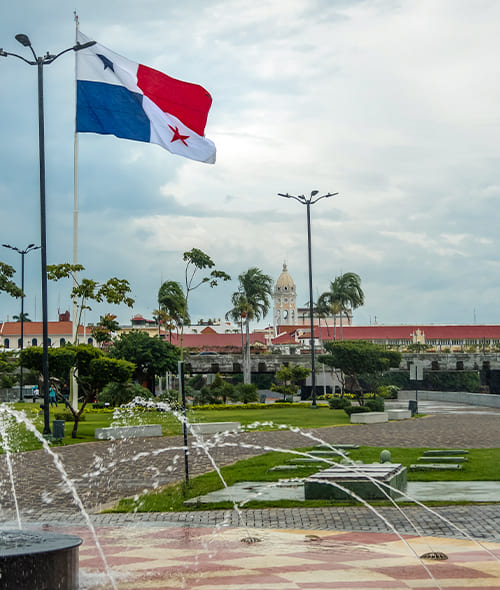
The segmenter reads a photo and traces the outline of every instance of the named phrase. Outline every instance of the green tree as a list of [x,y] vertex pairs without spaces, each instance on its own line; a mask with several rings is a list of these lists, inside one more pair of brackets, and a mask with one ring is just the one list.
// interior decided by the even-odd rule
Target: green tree
[[[340,378],[344,390],[345,382],[346,376],[353,382],[357,381],[357,376],[362,375],[369,376],[373,379],[387,371],[391,368],[399,367],[402,356],[400,352],[388,350],[381,345],[366,341],[332,341],[326,342],[324,346],[328,354],[319,356],[318,361],[341,372]],[[363,398],[362,392],[355,392],[359,397],[359,401],[362,406]]]
[[[79,278],[78,273],[85,270],[84,266],[77,264],[63,263],[56,265],[47,265],[47,276],[49,280],[58,281],[65,278],[71,278],[73,282],[71,297],[77,310],[76,315],[73,319],[74,345],[78,344],[78,328],[81,323],[82,314],[84,309],[91,310],[88,302],[93,301],[100,303],[104,301],[110,304],[125,304],[129,307],[132,307],[134,301],[129,295],[131,289],[127,280],[114,277],[103,283],[100,283],[92,279],[83,278]],[[78,394],[77,387],[73,387],[75,375],[70,379],[71,395],[70,405],[78,406]]]
[[129,307],[133,307],[134,301],[129,295],[131,289],[128,281],[124,279],[120,279],[113,277],[103,283],[90,279],[84,278],[80,279],[78,273],[85,270],[84,266],[77,264],[64,263],[55,265],[47,265],[47,276],[49,280],[57,281],[64,278],[71,278],[73,281],[73,287],[71,293],[71,297],[78,310],[77,317],[72,319],[79,327],[82,315],[84,309],[91,310],[88,302],[93,301],[100,303],[104,301],[110,304],[125,304]]
[[158,293],[158,302],[161,319],[158,315],[158,321],[163,321],[166,325],[171,324],[178,329],[184,324],[187,324],[191,321],[187,312],[187,304],[185,295],[180,284],[175,281],[165,281],[161,286]]
[[0,388],[11,388],[17,381],[17,377],[15,372],[18,365],[18,361],[14,357],[12,352],[0,352]]
[[[101,390],[110,382],[125,383],[129,381],[134,371],[134,364],[126,361],[106,357],[102,351],[90,345],[82,344],[78,345],[68,345],[61,348],[49,349],[49,363],[51,376],[63,382],[68,382],[74,368],[76,377],[82,397],[81,405],[68,404],[68,410],[72,413],[74,420],[72,439],[77,437],[78,424],[87,404],[94,401],[98,396]],[[42,374],[42,359],[43,351],[41,347],[31,347],[20,352],[20,362],[23,366]]]
[[230,318],[234,321],[239,322],[243,320],[245,324],[246,339],[243,354],[243,365],[244,383],[248,385],[251,381],[250,346],[250,322],[254,320],[258,320],[265,317],[269,310],[271,302],[273,281],[271,277],[265,274],[259,269],[255,267],[252,267],[245,272],[240,274],[238,278],[239,282],[238,290],[231,297],[232,309],[226,313],[226,318]]
[[117,316],[113,314],[108,313],[103,316],[100,316],[99,322],[93,327],[91,332],[93,337],[102,349],[104,344],[111,342],[113,334],[120,330],[120,326],[116,319]]
[[246,404],[257,401],[258,397],[258,389],[256,384],[252,383],[244,384],[246,383],[239,383],[235,388],[235,393],[238,400],[244,404]]
[[284,401],[288,398],[293,398],[293,396],[297,394],[299,387],[299,383],[304,381],[308,376],[310,374],[311,370],[300,365],[295,365],[287,366],[283,365],[276,371],[275,378],[279,383],[271,385],[271,391],[275,391],[283,394]]
[[[212,288],[218,285],[220,281],[227,281],[231,279],[230,275],[222,271],[213,268],[215,264],[209,255],[196,247],[191,250],[183,253],[183,261],[186,263],[184,277],[185,282],[184,305],[183,319],[188,318],[188,302],[190,293],[194,290],[198,288],[203,284],[207,284]],[[181,360],[183,357],[183,344],[184,322],[181,328],[180,350]],[[200,271],[204,271],[208,272],[210,269],[210,272],[201,277],[199,275]]]
[[114,358],[126,360],[135,364],[134,378],[141,384],[146,383],[148,388],[153,394],[155,391],[155,376],[160,375],[168,371],[172,371],[176,370],[179,356],[178,349],[169,343],[159,339],[158,337],[151,337],[146,333],[138,330],[134,330],[128,333],[122,333],[115,339],[109,351],[109,355]]
[[332,310],[336,309],[340,316],[341,339],[343,339],[343,331],[342,314],[344,313],[348,316],[349,312],[354,310],[364,304],[364,294],[361,285],[361,278],[355,272],[348,272],[336,277],[330,284],[330,289],[320,296],[322,303],[326,303],[330,305]]
[[5,292],[10,295],[14,297],[18,298],[23,296],[23,292],[11,279],[15,273],[15,269],[6,263],[0,262],[0,292]]
[[22,312],[24,313],[17,315],[17,314],[12,316],[12,319],[16,322],[21,322],[21,317],[23,322],[31,322],[31,319],[27,316],[30,315],[26,312]]

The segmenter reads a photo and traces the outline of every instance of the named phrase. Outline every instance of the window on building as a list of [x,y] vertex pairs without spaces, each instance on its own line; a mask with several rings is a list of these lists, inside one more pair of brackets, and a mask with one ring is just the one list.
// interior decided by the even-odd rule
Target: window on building
[[7,338],[5,339],[4,340],[4,348],[9,348],[10,344],[9,339]]
[[66,342],[65,338],[60,338],[60,343],[59,341],[60,346],[64,346],[66,343]]
[[89,345],[93,345],[93,338],[91,337],[89,337],[87,341]]
[[37,346],[37,338],[33,338],[31,342],[32,346]]

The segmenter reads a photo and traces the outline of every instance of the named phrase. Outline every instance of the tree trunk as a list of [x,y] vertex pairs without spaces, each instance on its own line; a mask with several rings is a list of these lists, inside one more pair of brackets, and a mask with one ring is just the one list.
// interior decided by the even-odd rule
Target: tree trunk
[[250,349],[249,320],[248,316],[245,321],[246,331],[246,336],[244,356],[243,363],[243,368],[244,384],[251,384],[251,368]]

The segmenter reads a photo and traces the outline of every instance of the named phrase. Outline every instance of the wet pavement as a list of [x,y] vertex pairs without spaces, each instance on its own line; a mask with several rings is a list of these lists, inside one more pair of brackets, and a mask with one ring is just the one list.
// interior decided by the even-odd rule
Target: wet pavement
[[[24,526],[81,534],[85,542],[80,552],[83,589],[116,588],[120,590],[174,588],[259,588],[285,590],[296,588],[483,588],[500,588],[499,548],[500,538],[500,504],[475,504],[464,506],[443,506],[429,510],[420,506],[398,507],[337,507],[208,511],[173,513],[121,514],[99,514],[100,510],[121,498],[184,479],[184,457],[181,437],[96,442],[53,448],[54,458],[41,451],[11,455],[10,459],[18,506]],[[287,431],[247,432],[206,438],[204,448],[190,440],[189,464],[191,477],[214,469],[212,460],[220,466],[273,449],[289,449],[322,443],[446,449],[500,448],[500,411],[423,402],[419,410],[429,412],[425,418],[366,425],[351,425],[294,432]],[[0,463],[0,518],[5,528],[16,527],[15,507],[5,455]],[[431,574],[395,533],[450,556],[445,562],[431,562]],[[59,461],[64,474],[80,498],[110,563],[105,567],[72,492],[68,490],[54,460]],[[258,537],[259,541],[249,544],[241,541],[242,537]],[[434,582],[437,573],[441,582]]]

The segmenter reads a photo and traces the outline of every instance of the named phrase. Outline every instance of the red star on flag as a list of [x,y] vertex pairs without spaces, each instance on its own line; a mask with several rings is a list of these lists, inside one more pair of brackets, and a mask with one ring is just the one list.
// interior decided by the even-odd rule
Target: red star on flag
[[190,135],[181,135],[177,127],[178,126],[174,127],[170,125],[169,126],[170,128],[173,132],[173,136],[171,140],[171,143],[175,141],[180,140],[184,145],[188,146],[187,142],[185,140],[190,137],[188,136]]

